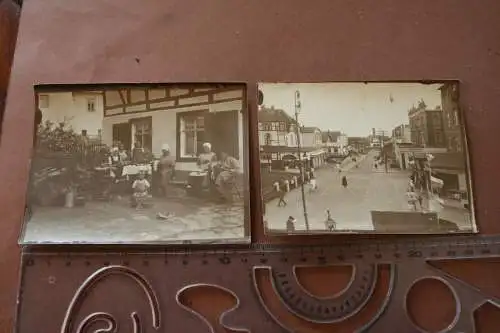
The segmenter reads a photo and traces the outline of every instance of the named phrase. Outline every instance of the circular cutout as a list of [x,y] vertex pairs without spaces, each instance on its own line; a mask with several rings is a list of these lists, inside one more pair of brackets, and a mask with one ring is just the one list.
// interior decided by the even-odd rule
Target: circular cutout
[[414,283],[408,292],[406,299],[406,308],[408,317],[417,328],[424,332],[434,333],[441,332],[447,329],[453,324],[456,319],[457,313],[457,300],[455,295],[451,288],[442,280],[434,278],[424,278]]
[[353,266],[349,265],[334,265],[330,266],[299,266],[295,267],[295,275],[300,286],[306,291],[315,297],[320,298],[324,298],[333,297],[343,292],[348,287],[352,280],[353,274]]

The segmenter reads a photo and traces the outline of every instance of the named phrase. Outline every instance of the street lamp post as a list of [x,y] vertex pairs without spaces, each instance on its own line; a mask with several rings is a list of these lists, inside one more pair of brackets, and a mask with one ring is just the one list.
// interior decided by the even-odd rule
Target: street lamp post
[[428,198],[430,199],[432,194],[431,185],[432,179],[431,162],[434,158],[435,157],[431,154],[426,154],[426,158],[428,166],[428,175],[429,175],[427,184],[427,188]]
[[387,153],[385,149],[385,145],[384,141],[385,131],[381,130],[379,130],[379,140],[381,148],[381,152],[383,156],[384,160],[385,172],[388,173],[388,168],[387,164],[388,160]]
[[297,147],[297,152],[299,160],[299,170],[301,178],[301,191],[303,208],[306,230],[309,231],[310,229],[308,218],[307,208],[305,196],[305,192],[304,183],[305,179],[304,170],[302,163],[301,148],[300,129],[299,126],[298,117],[301,107],[300,97],[300,93],[297,89],[295,92],[295,119],[296,123]]

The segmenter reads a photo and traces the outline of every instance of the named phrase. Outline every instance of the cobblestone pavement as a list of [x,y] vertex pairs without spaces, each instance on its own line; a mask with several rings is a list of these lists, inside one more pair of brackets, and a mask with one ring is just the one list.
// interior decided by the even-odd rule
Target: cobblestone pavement
[[[231,241],[245,237],[244,225],[245,217],[245,210],[243,201],[231,204],[220,204],[212,203],[199,199],[186,197],[176,199],[154,198],[152,207],[139,209],[131,208],[127,198],[117,198],[110,202],[89,202],[83,207],[68,208],[50,207],[34,207],[32,217],[27,223],[23,241],[33,243],[42,242],[69,243],[108,243],[184,241],[188,240],[208,242]],[[158,213],[166,214],[171,212],[172,216],[165,220],[156,218]]]
[[[358,159],[358,167],[352,164],[343,167],[343,172],[339,173],[337,169],[326,166],[316,171],[318,190],[310,193],[307,185],[305,189],[306,207],[307,207],[309,224],[312,231],[325,231],[326,210],[330,209],[332,218],[337,222],[337,231],[369,231],[374,229],[371,219],[371,211],[410,211],[407,201],[406,194],[409,172],[398,170],[390,170],[386,173],[384,167],[373,168],[375,151]],[[295,189],[287,194],[286,199],[288,205],[284,207],[277,207],[278,200],[274,200],[267,203],[265,220],[269,230],[286,231],[286,221],[290,215],[297,219],[296,230],[306,230],[301,193],[300,189]],[[458,224],[462,229],[470,228],[469,217],[467,210],[446,207],[439,215],[439,217]],[[348,188],[341,187],[341,178],[344,174],[348,181]]]

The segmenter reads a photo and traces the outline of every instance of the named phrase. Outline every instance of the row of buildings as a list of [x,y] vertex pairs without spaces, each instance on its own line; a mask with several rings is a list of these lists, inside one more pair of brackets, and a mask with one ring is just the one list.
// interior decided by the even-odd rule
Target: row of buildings
[[172,155],[176,157],[176,170],[187,173],[197,170],[197,156],[202,150],[203,143],[210,142],[214,152],[224,151],[239,160],[242,166],[245,162],[244,133],[244,89],[239,85],[210,86],[187,85],[173,86],[169,85],[159,86],[107,86],[90,90],[86,89],[38,91],[35,105],[42,112],[43,122],[49,121],[56,124],[63,123],[77,133],[87,137],[91,140],[109,147],[115,146],[118,142],[128,150],[137,145],[151,152],[154,156],[159,157],[164,146],[168,143]]
[[262,106],[259,111],[259,135],[260,157],[262,164],[272,163],[274,161],[294,161],[300,158],[304,160],[309,160],[313,167],[318,167],[325,163],[326,159],[329,155],[345,156],[348,152],[349,142],[347,135],[339,131],[323,130],[316,127],[312,127],[300,126],[293,117],[287,114],[285,110]]
[[465,137],[459,109],[457,85],[453,84],[445,84],[440,87],[441,95],[441,107],[429,109],[423,100],[415,107],[410,108],[408,112],[408,124],[402,124],[394,128],[392,132],[392,139],[383,146],[401,169],[414,169],[416,175],[421,178],[425,186],[431,187],[433,186],[442,188],[446,192],[467,192],[468,187],[467,172],[467,159],[465,149]]

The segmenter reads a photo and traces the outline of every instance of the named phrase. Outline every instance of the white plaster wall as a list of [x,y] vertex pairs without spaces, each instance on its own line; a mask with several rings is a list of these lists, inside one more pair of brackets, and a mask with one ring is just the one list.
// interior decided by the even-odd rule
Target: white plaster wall
[[[182,107],[164,110],[160,110],[145,112],[140,112],[132,114],[124,114],[114,115],[110,117],[105,117],[103,121],[103,127],[102,134],[103,142],[108,145],[112,145],[112,130],[113,124],[127,122],[131,119],[152,116],[152,130],[153,134],[152,143],[152,148],[154,156],[159,156],[161,152],[161,148],[164,143],[169,144],[173,155],[176,155],[176,139],[177,141],[176,129],[177,113],[180,112],[206,110],[208,106],[209,112],[240,111],[243,103],[240,101],[233,101],[231,102],[223,102],[209,105],[205,105]],[[238,120],[240,159],[240,163],[245,163],[244,158],[244,137],[243,116],[240,112]]]
[[265,138],[267,134],[270,134],[271,138],[271,145],[276,146],[282,146],[289,145],[290,143],[288,139],[288,133],[284,132],[270,131],[265,131],[261,130],[260,132],[259,130],[259,144],[262,145],[266,145],[266,141]]
[[[98,135],[98,130],[102,128],[103,110],[103,102],[102,95],[98,94],[74,94],[70,92],[58,92],[56,93],[40,94],[49,96],[49,103],[48,108],[40,108],[43,115],[43,121],[48,120],[57,123],[65,121],[78,133],[85,129],[89,135]],[[94,98],[95,102],[95,111],[90,113],[87,109],[87,98]]]

